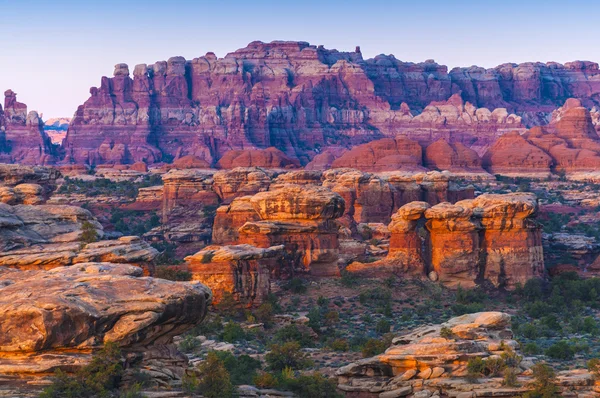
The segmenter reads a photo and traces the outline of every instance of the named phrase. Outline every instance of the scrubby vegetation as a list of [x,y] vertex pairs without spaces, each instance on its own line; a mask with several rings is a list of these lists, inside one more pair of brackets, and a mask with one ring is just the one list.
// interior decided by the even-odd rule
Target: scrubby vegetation
[[115,181],[105,178],[97,178],[90,180],[84,180],[76,178],[65,177],[64,182],[56,193],[63,194],[80,193],[89,197],[93,197],[102,195],[115,196],[120,196],[128,198],[136,198],[139,188],[162,185],[162,178],[158,175],[147,175],[135,182],[129,181]]

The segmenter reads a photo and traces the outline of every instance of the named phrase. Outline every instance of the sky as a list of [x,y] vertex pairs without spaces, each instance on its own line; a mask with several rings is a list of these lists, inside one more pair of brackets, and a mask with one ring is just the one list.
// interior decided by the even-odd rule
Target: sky
[[508,62],[549,61],[566,62],[576,60],[600,61],[600,1],[510,0],[499,1],[423,0],[302,1],[232,0],[224,1],[156,0],[0,0],[0,93],[9,88],[17,92],[19,101],[44,114],[44,118],[72,116],[78,106],[89,97],[89,87],[99,85],[101,76],[111,76],[114,64],[123,62],[132,67],[143,62],[149,64],[180,55],[190,60],[211,51],[221,57],[254,41],[295,40],[351,52],[359,44],[365,59],[381,54],[394,54],[399,60],[417,62],[432,59],[449,67],[477,65],[491,67]]

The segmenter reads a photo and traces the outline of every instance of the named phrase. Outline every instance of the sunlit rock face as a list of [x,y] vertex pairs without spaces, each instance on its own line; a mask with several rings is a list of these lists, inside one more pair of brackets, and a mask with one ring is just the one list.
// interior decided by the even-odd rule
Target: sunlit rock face
[[523,284],[530,279],[544,276],[544,267],[541,228],[535,219],[538,206],[535,195],[526,193],[507,194],[483,194],[474,199],[462,200],[453,204],[446,202],[431,206],[426,202],[412,202],[401,207],[394,215],[388,229],[391,233],[389,252],[387,258],[371,263],[352,263],[346,269],[350,272],[375,276],[391,274],[421,277],[427,276],[449,287],[471,287],[486,282],[498,287],[510,289]]
[[11,374],[34,374],[51,372],[55,369],[74,370],[90,361],[94,349],[100,348],[107,342],[115,342],[125,351],[149,350],[156,346],[171,343],[174,336],[184,333],[203,319],[212,296],[210,290],[202,284],[181,283],[144,277],[141,268],[123,264],[99,263],[81,263],[76,266],[55,268],[49,271],[24,271],[0,267],[0,312],[3,320],[0,326],[0,373]]

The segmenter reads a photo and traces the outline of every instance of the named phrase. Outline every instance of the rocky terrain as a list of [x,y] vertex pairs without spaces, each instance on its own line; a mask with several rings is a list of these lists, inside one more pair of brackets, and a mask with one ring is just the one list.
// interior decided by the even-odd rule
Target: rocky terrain
[[116,65],[112,78],[104,77],[70,121],[43,121],[7,90],[0,117],[0,197],[0,395],[58,397],[234,397],[460,397],[591,397],[600,394],[600,332],[597,301],[600,288],[600,136],[600,69],[592,62],[506,64],[488,70],[476,67],[448,69],[431,61],[418,64],[402,62],[389,54],[365,60],[360,51],[340,52],[302,42],[254,43],[218,59],[213,53],[191,60],[175,57],[149,65]]

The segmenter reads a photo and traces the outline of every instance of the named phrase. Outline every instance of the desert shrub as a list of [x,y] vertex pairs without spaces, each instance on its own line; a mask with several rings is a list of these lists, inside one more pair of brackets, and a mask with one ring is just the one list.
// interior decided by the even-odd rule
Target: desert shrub
[[485,365],[485,361],[480,357],[469,358],[467,365],[467,379],[471,382],[477,382],[478,378],[483,376],[486,368]]
[[342,285],[346,287],[351,287],[356,285],[360,283],[360,278],[356,275],[345,270],[341,271],[341,278],[340,280]]
[[525,323],[519,327],[519,334],[529,339],[534,339],[538,337],[538,329],[534,324],[530,323]]
[[76,398],[84,398],[94,396],[106,396],[118,388],[123,373],[122,358],[119,347],[114,343],[107,343],[104,348],[95,355],[90,363],[82,368],[72,376],[59,370],[56,370],[53,384],[44,389],[40,396],[42,398],[61,398],[65,397]]
[[368,339],[364,344],[361,349],[362,356],[365,358],[377,355],[383,353],[388,347],[385,341],[377,339]]
[[238,341],[246,340],[246,334],[243,328],[238,324],[234,322],[228,322],[224,327],[222,335],[222,339],[227,342],[232,343]]
[[314,341],[313,334],[307,326],[302,325],[298,325],[290,324],[292,325],[287,325],[278,330],[277,331],[274,336],[274,341],[279,344],[296,341],[301,347],[309,347],[313,345]]
[[374,288],[361,292],[359,295],[359,300],[361,304],[376,307],[384,307],[389,304],[391,304],[392,296],[391,292],[387,289],[378,288]]
[[254,311],[254,315],[258,321],[263,323],[266,327],[270,327],[273,323],[274,307],[270,302],[264,302]]
[[334,310],[333,310],[326,312],[324,316],[324,323],[328,326],[332,326],[338,323],[340,318],[338,312]]
[[321,295],[320,295],[317,300],[317,305],[321,307],[326,307],[330,301],[326,299],[326,298]]
[[254,376],[253,381],[254,385],[260,388],[272,388],[277,387],[279,383],[277,378],[271,373],[266,372],[262,372]]
[[226,398],[233,397],[235,391],[230,375],[223,362],[215,352],[209,352],[205,361],[198,366],[199,379],[196,387],[192,392],[200,393],[207,398]]
[[540,347],[534,342],[531,342],[526,344],[523,348],[523,352],[528,355],[539,355],[542,351]]
[[592,318],[591,316],[583,319],[583,323],[581,329],[583,331],[592,335],[597,335],[599,331],[599,329],[598,325],[596,321],[593,316]]
[[287,342],[281,345],[275,344],[271,345],[270,350],[265,357],[267,363],[270,369],[274,371],[280,371],[286,368],[297,369],[302,369],[310,366],[312,362],[307,357],[307,355],[300,350],[300,344],[296,342]]
[[589,360],[586,365],[587,365],[588,372],[589,371],[594,375],[596,379],[600,378],[600,359],[596,358]]
[[441,337],[446,339],[450,339],[454,338],[454,334],[450,328],[445,326],[443,327],[442,327],[440,331],[440,335]]
[[309,312],[307,315],[308,319],[309,319],[308,326],[318,333],[320,332],[322,316],[321,315],[321,311],[319,307],[313,307]]
[[293,392],[301,398],[343,398],[343,395],[337,391],[337,384],[336,380],[326,378],[318,372],[310,375],[301,375],[295,378],[289,378],[285,379],[284,387]]
[[507,366],[505,362],[502,358],[490,357],[483,361],[484,363],[484,373],[486,376],[495,377],[499,376],[504,370]]
[[350,348],[348,341],[344,339],[339,338],[341,339],[336,339],[331,342],[330,346],[332,350],[342,352],[348,351]]
[[294,277],[283,287],[287,290],[291,291],[292,293],[299,294],[305,293],[307,291],[307,287],[305,282],[302,278]]
[[484,310],[484,304],[480,303],[463,304],[457,303],[453,305],[452,305],[451,309],[456,316],[464,315],[464,314],[480,312]]
[[222,314],[227,318],[238,318],[242,313],[239,303],[231,292],[224,292],[220,301],[215,307],[217,311],[218,311]]
[[555,383],[556,379],[555,373],[553,369],[547,365],[542,363],[538,363],[531,368],[534,379],[533,390],[524,394],[522,398],[550,398],[559,397],[559,390]]
[[230,375],[230,379],[232,384],[236,385],[251,384],[258,371],[261,369],[261,362],[247,355],[234,356],[232,353],[225,351],[214,352],[223,363]]
[[517,387],[518,385],[517,373],[516,369],[511,367],[508,367],[504,369],[503,374],[503,378],[502,385],[508,387]]
[[552,345],[545,351],[545,355],[553,359],[562,360],[569,360],[574,358],[575,350],[570,344],[563,340],[557,342]]
[[160,265],[155,268],[154,277],[174,281],[192,281],[192,275],[189,271],[182,270],[176,267]]
[[379,320],[376,326],[376,329],[377,333],[382,334],[384,334],[390,332],[391,326],[390,322],[389,321],[385,319],[380,319],[382,320]]
[[152,261],[156,266],[167,265],[173,265],[182,263],[182,260],[176,257],[176,245],[171,243],[159,242],[154,242],[150,245],[154,248],[159,251],[159,255]]
[[95,227],[94,226],[91,222],[87,221],[85,221],[84,223],[83,221],[81,228],[82,232],[80,238],[80,242],[87,244],[90,243],[96,242],[98,239],[98,234]]
[[185,353],[189,353],[193,352],[196,348],[200,346],[200,341],[193,336],[192,335],[188,335],[183,338],[183,339],[178,345],[179,350]]

